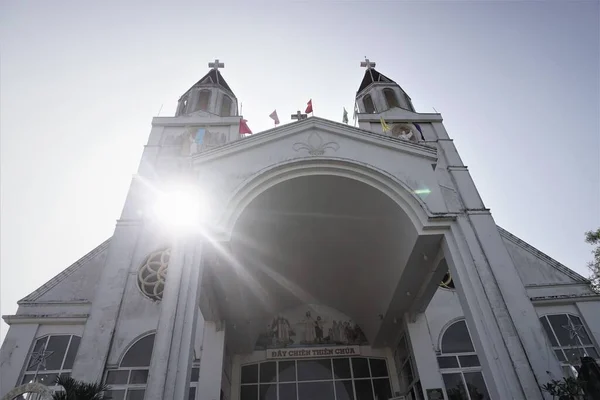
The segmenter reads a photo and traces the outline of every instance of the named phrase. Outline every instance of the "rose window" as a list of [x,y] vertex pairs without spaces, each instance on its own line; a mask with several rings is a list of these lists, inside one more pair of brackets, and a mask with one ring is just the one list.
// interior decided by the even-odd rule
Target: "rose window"
[[158,301],[162,300],[170,254],[170,249],[164,249],[150,254],[138,271],[138,277],[137,281],[139,289],[144,295],[153,300]]

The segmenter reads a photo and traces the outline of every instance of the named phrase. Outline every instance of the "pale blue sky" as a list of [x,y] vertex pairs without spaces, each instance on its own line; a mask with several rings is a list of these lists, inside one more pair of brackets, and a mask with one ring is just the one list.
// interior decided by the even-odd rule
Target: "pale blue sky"
[[[268,115],[276,108],[283,123],[312,97],[316,116],[341,121],[343,105],[350,111],[363,73],[358,63],[366,56],[377,62],[377,69],[400,84],[410,94],[418,111],[431,112],[434,106],[442,115],[447,129],[498,224],[585,276],[591,248],[583,242],[583,232],[600,226],[600,9],[597,1],[423,2],[381,1],[210,2],[98,1],[14,1],[0,3],[1,197],[1,314],[13,314],[18,301],[111,235],[150,129],[151,119],[163,105],[161,116],[173,115],[178,97],[207,72],[207,62],[219,58],[227,64],[222,73],[243,105],[243,112],[254,132],[272,127]],[[8,327],[2,324],[1,338]]]

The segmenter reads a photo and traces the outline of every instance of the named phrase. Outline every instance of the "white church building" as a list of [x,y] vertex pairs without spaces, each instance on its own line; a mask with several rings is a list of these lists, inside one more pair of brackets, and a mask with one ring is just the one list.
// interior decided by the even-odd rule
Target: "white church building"
[[221,74],[222,63],[215,61],[206,75],[181,96],[175,117],[155,117],[137,174],[132,180],[122,213],[111,237],[20,302],[17,314],[2,316],[10,327],[0,352],[0,399],[47,398],[60,374],[109,385],[112,400],[345,400],[426,399],[471,400],[544,399],[540,385],[576,373],[582,356],[600,359],[600,296],[592,291],[588,280],[495,224],[438,113],[416,113],[410,98],[396,82],[380,73],[368,59],[361,65],[367,68],[356,95],[356,126],[299,114],[296,121],[259,133],[241,135],[237,98]]

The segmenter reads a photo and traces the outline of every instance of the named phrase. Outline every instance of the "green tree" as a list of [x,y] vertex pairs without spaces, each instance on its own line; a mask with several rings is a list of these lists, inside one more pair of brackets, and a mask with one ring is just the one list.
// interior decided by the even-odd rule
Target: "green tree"
[[591,272],[590,280],[591,280],[593,289],[598,292],[600,292],[600,227],[596,231],[589,231],[585,233],[585,241],[592,246],[596,246],[594,250],[592,250],[593,260],[588,263],[588,266]]
[[100,400],[104,399],[104,392],[110,388],[108,386],[98,383],[86,383],[67,376],[61,376],[56,380],[56,384],[63,387],[65,391],[60,391],[53,394],[53,400]]

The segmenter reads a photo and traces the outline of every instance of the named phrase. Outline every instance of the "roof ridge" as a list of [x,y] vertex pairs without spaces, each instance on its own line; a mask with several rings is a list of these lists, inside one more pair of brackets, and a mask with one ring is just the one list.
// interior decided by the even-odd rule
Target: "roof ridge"
[[509,240],[520,247],[529,252],[533,255],[546,262],[554,268],[567,275],[571,278],[581,283],[589,283],[589,280],[541,251],[498,225],[496,225],[499,231],[501,236]]
[[19,304],[34,301],[36,300],[70,275],[75,272],[85,264],[85,262],[96,256],[102,251],[107,248],[112,237],[110,237],[65,269],[56,275],[37,289],[17,302]]

